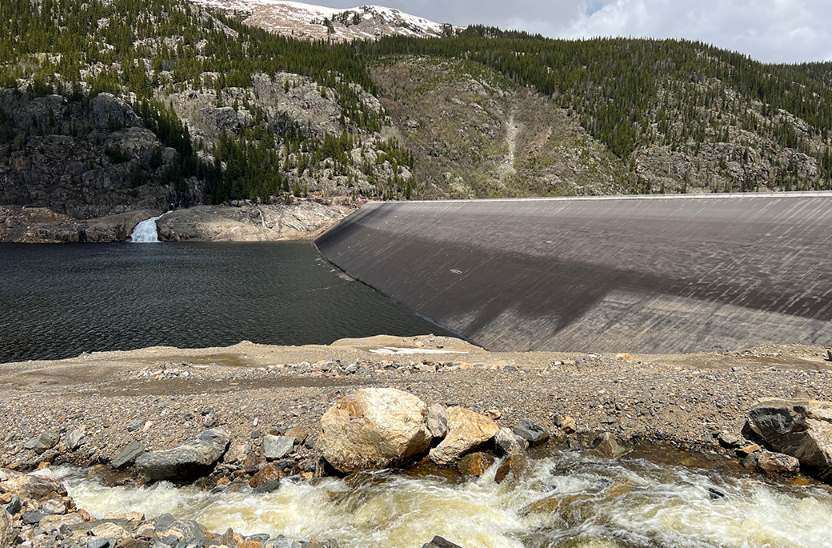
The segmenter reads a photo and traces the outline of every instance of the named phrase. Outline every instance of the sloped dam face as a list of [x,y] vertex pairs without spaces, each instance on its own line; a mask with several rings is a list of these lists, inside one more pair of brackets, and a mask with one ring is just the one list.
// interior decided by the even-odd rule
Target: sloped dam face
[[832,343],[832,193],[797,193],[664,197],[450,201],[368,204],[316,241],[319,248],[328,259],[354,277],[374,287],[435,322],[491,350],[540,350],[618,352],[683,352],[738,348],[763,342],[821,344]]

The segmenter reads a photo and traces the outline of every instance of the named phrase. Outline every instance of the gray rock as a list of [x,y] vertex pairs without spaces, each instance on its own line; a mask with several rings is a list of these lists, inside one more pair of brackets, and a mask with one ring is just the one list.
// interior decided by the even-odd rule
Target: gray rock
[[55,430],[50,430],[45,432],[44,432],[37,436],[30,439],[24,444],[24,448],[35,451],[39,453],[52,448],[60,441],[60,433]]
[[34,525],[40,522],[46,515],[39,511],[27,511],[22,514],[21,519],[24,524],[29,525]]
[[56,499],[52,499],[45,502],[41,505],[41,511],[47,514],[56,515],[60,515],[66,513],[67,508],[65,504],[61,501]]
[[719,442],[722,447],[730,449],[739,447],[742,445],[743,441],[741,437],[735,434],[728,432],[723,432],[718,433],[717,438]]
[[294,437],[284,436],[266,435],[263,439],[263,451],[266,458],[270,460],[275,460],[280,459],[287,455],[293,450],[295,439]]
[[757,440],[768,449],[796,458],[803,469],[826,481],[832,481],[832,403],[809,400],[770,400],[759,403],[749,411],[743,433],[748,438]]
[[9,514],[13,516],[17,514],[22,508],[22,502],[19,496],[14,495],[6,506],[5,509]]
[[230,440],[228,433],[221,429],[211,429],[202,433],[199,438],[172,449],[144,453],[136,459],[136,467],[144,474],[145,478],[152,481],[165,480],[175,480],[184,481],[194,479],[208,474],[222,457],[228,447]]
[[85,431],[81,428],[77,428],[72,430],[67,434],[65,442],[68,449],[73,450],[77,449],[86,442],[86,438]]
[[502,427],[495,436],[495,444],[502,454],[507,455],[525,451],[528,447],[528,441],[514,433],[512,430],[505,427]]
[[428,428],[433,438],[438,439],[444,438],[447,434],[448,430],[448,416],[446,407],[436,403],[429,406],[428,410],[427,423]]
[[123,468],[131,464],[141,455],[146,451],[142,443],[138,441],[133,441],[125,447],[111,460],[111,464],[114,468],[119,469]]
[[130,421],[127,426],[127,431],[131,432],[135,432],[142,428],[144,421],[141,419],[135,419],[131,421]]
[[513,432],[522,438],[526,440],[529,444],[534,445],[545,442],[549,439],[549,434],[540,426],[527,419],[523,419],[513,428]]

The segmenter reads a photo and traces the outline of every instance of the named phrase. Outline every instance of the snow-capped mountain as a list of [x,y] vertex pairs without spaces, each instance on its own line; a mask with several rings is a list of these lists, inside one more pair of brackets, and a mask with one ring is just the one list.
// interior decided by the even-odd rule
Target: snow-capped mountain
[[434,37],[453,31],[453,27],[383,6],[367,5],[346,9],[339,9],[297,2],[277,0],[191,0],[199,4],[244,15],[245,23],[282,35],[308,39],[330,39],[334,41],[348,41],[356,39],[375,39],[388,35],[399,35],[419,37]]

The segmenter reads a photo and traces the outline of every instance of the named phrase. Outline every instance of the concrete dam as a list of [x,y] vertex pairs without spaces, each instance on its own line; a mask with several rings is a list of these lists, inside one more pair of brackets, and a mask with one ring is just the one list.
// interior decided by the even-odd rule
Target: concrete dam
[[368,203],[316,241],[321,253],[345,272],[384,293],[445,328],[491,350],[531,350],[664,353],[738,349],[766,342],[832,345],[832,193],[763,194]]

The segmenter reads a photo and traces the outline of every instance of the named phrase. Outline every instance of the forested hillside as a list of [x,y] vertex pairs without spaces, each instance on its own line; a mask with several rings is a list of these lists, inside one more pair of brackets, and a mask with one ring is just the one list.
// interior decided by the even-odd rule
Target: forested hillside
[[[83,150],[86,159],[52,196],[84,195],[71,206],[75,212],[109,212],[121,198],[123,207],[251,199],[269,200],[286,195],[363,196],[378,198],[523,196],[651,192],[703,192],[832,189],[832,71],[829,64],[765,65],[741,55],[694,42],[621,39],[565,41],[477,26],[436,38],[386,37],[376,41],[341,43],[290,39],[243,23],[243,18],[182,0],[6,0],[0,6],[0,87],[7,90],[0,108],[0,202],[56,205],[45,198],[63,161],[59,156],[34,158],[43,151]],[[105,102],[133,115],[129,122],[105,128],[89,102],[103,92],[109,94]],[[103,186],[114,191],[101,205],[89,189]],[[64,99],[40,100],[55,93]]]

